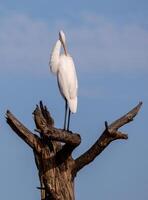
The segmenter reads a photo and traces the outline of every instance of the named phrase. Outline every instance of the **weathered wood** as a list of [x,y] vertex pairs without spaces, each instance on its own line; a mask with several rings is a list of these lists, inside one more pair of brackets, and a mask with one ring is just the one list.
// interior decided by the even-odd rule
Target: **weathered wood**
[[23,139],[33,150],[36,164],[38,171],[40,183],[40,187],[37,188],[41,190],[41,200],[74,200],[74,179],[79,170],[91,162],[113,141],[119,139],[126,139],[129,137],[127,135],[117,130],[121,127],[132,120],[137,114],[142,104],[141,102],[133,109],[125,115],[111,124],[109,125],[105,121],[105,130],[99,138],[91,148],[83,154],[74,160],[72,157],[72,153],[75,148],[81,143],[81,138],[79,134],[65,131],[54,127],[54,121],[46,107],[40,102],[39,106],[37,105],[33,113],[35,123],[36,127],[35,131],[39,132],[39,136],[33,133],[29,130],[9,111],[7,111],[6,116],[7,122],[17,135]]

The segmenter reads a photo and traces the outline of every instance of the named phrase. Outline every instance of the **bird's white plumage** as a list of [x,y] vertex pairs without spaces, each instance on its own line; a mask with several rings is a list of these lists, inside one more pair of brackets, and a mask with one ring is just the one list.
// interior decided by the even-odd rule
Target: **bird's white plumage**
[[61,44],[60,40],[58,40],[52,50],[52,52],[50,58],[50,62],[49,63],[51,72],[55,74],[57,74],[59,66],[59,60],[60,54]]
[[63,54],[63,55],[60,56],[60,60],[59,62],[60,64],[59,69],[57,74],[57,78],[60,91],[62,95],[68,102],[69,107],[72,113],[75,113],[77,109],[77,92],[78,86],[76,73],[74,63],[72,57],[71,58],[68,54],[67,56]]
[[74,113],[77,111],[77,96],[78,84],[76,72],[74,63],[72,57],[68,54],[60,54],[61,46],[62,45],[64,45],[64,49],[66,49],[65,44],[66,39],[63,31],[60,31],[59,36],[59,40],[58,40],[53,48],[50,59],[50,69],[53,73],[57,75],[57,79],[59,88],[61,94],[67,101],[71,112]]

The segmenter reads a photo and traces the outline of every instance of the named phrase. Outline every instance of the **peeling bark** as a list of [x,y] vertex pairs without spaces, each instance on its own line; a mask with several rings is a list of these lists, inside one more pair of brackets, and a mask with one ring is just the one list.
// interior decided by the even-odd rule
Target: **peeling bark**
[[118,131],[119,128],[132,121],[137,114],[141,107],[142,101],[134,108],[125,115],[115,121],[109,125],[105,121],[105,129],[97,141],[93,144],[91,148],[74,160],[72,157],[72,153],[75,148],[81,143],[81,138],[79,134],[65,131],[54,127],[54,121],[51,116],[46,106],[44,106],[41,101],[39,106],[37,105],[33,113],[35,123],[36,127],[35,131],[38,132],[38,135],[33,133],[29,130],[9,111],[7,111],[6,116],[7,122],[16,134],[20,137],[33,149],[35,161],[38,171],[40,183],[40,187],[37,188],[41,190],[41,200],[74,200],[74,179],[76,175],[80,170],[91,162],[113,141],[119,139],[126,139],[128,138],[127,134]]

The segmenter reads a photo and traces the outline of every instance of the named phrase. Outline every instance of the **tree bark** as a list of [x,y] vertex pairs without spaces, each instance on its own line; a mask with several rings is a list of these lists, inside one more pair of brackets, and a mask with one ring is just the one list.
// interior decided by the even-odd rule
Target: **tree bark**
[[40,187],[37,188],[41,190],[41,200],[75,200],[74,189],[74,179],[76,175],[83,167],[87,165],[91,162],[113,141],[119,139],[126,139],[129,137],[127,135],[117,130],[122,126],[132,121],[137,114],[141,107],[142,101],[134,108],[129,112],[109,125],[105,121],[105,130],[91,148],[74,160],[72,157],[72,153],[75,148],[81,143],[81,138],[79,134],[65,131],[54,127],[54,121],[46,107],[40,102],[39,106],[37,105],[33,113],[33,114],[36,127],[35,131],[39,134],[34,134],[29,130],[9,111],[7,111],[6,116],[7,122],[17,135],[23,139],[33,150],[35,161],[38,171],[40,183]]

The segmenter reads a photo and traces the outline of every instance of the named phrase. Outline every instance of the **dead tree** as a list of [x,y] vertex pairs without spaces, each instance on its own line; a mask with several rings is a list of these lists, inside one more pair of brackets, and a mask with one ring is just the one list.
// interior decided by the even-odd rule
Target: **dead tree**
[[6,116],[7,122],[16,134],[24,140],[32,149],[34,153],[35,160],[38,171],[40,181],[40,185],[39,189],[41,190],[41,200],[74,200],[74,179],[79,171],[94,160],[112,141],[119,139],[127,139],[128,135],[119,131],[118,129],[128,123],[132,121],[137,114],[140,109],[142,102],[139,103],[139,104],[126,114],[109,125],[105,121],[105,130],[94,144],[84,153],[74,160],[72,157],[72,153],[75,148],[81,143],[81,138],[79,134],[65,131],[58,129],[54,127],[54,121],[46,107],[40,102],[39,106],[37,105],[33,113],[33,114],[36,127],[35,131],[39,134],[34,134],[29,130],[9,111],[7,111]]

